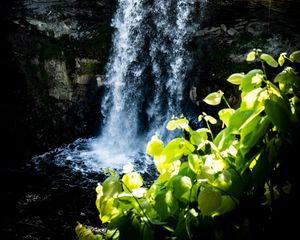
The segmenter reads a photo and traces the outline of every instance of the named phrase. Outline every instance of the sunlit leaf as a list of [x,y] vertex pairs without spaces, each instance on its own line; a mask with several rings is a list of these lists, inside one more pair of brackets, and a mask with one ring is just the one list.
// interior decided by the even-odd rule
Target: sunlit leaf
[[214,117],[207,115],[208,116],[204,116],[205,121],[210,122],[212,124],[216,124],[217,122],[217,121]]
[[195,130],[197,131],[190,130],[191,140],[190,138],[191,143],[197,146],[203,141],[207,140],[207,135],[210,131],[206,128],[201,128],[199,129]]
[[192,186],[192,182],[190,178],[186,176],[182,176],[178,175],[180,176],[176,176],[173,182],[174,192],[175,197],[179,200],[186,202],[188,202],[190,197],[190,190]]
[[220,207],[217,210],[217,214],[215,215],[218,215],[226,213],[235,209],[237,206],[239,202],[239,200],[233,197],[226,195],[221,197],[223,198],[222,199]]
[[275,68],[278,67],[278,63],[271,55],[263,53],[263,54],[260,55],[260,59],[264,61],[270,66]]
[[219,91],[211,93],[209,95],[208,94],[204,100],[203,98],[203,101],[210,105],[216,105],[220,104],[222,97],[224,93],[220,90]]
[[122,178],[122,180],[124,187],[125,190],[131,190],[139,188],[143,185],[143,180],[140,174],[136,172],[126,173]]
[[293,52],[290,56],[290,58],[292,61],[300,63],[300,51],[297,51]]
[[176,129],[184,129],[188,131],[189,129],[188,120],[186,118],[182,118],[180,119],[174,119],[168,122],[167,126],[165,127],[169,130],[172,131]]
[[154,206],[156,210],[160,216],[163,221],[173,214],[178,210],[178,203],[173,193],[172,189],[164,189],[160,191],[159,191],[155,199],[155,206]]
[[261,139],[265,135],[270,123],[270,121],[267,116],[261,118],[257,125],[257,128],[255,128],[255,131],[253,131],[244,137],[242,140],[239,150],[243,156],[249,152]]
[[198,197],[198,206],[201,211],[202,214],[205,215],[210,215],[220,207],[222,201],[222,197],[220,192],[218,191],[216,191],[211,188],[205,188],[203,189],[202,189]]
[[188,162],[189,166],[192,170],[193,172],[198,173],[202,164],[202,162],[200,156],[197,154],[189,154],[188,157]]
[[223,124],[225,124],[228,128],[229,120],[230,118],[235,111],[234,109],[228,108],[223,108],[225,109],[221,109],[218,113],[220,120],[222,120]]
[[228,130],[229,133],[238,134],[240,133],[239,130],[243,123],[247,120],[249,116],[251,116],[254,111],[255,110],[248,109],[250,110],[241,110],[241,108],[239,108],[233,113],[229,121]]
[[158,155],[163,151],[164,145],[163,141],[159,139],[160,138],[156,135],[154,135],[148,143],[147,145],[146,152],[148,154],[152,156],[154,156]]
[[283,65],[285,61],[286,53],[281,53],[278,59],[278,62],[280,66],[284,66]]
[[242,90],[242,95],[241,93],[242,98],[249,92],[261,86],[261,82],[254,81],[251,79],[259,77],[261,80],[264,75],[262,70],[260,69],[254,69],[250,71],[244,76],[244,77],[239,87],[240,90]]
[[261,119],[261,117],[260,115],[264,109],[264,106],[262,106],[259,108],[247,119],[246,120],[239,129],[241,137],[242,138],[247,135],[253,131],[254,131]]
[[105,179],[105,180],[102,185],[103,187],[103,197],[108,198],[113,197],[119,194],[122,190],[121,183],[120,185],[119,179],[119,175],[115,174],[116,175],[112,175]]
[[244,73],[235,73],[231,75],[227,78],[227,81],[233,84],[237,85],[241,84],[242,81],[245,75]]
[[231,130],[235,131],[232,129],[226,128],[219,132],[218,135],[215,137],[214,142],[214,143],[220,151],[222,151],[228,148],[232,143],[235,139],[235,134],[233,134],[232,135]]
[[267,98],[269,98],[268,90],[265,88],[259,88],[261,87],[254,89],[253,90],[248,92],[243,98],[240,107],[240,109],[244,111],[245,110],[255,110],[263,106],[264,102]]
[[254,51],[252,51],[248,53],[246,59],[246,61],[254,61],[256,57],[256,52]]

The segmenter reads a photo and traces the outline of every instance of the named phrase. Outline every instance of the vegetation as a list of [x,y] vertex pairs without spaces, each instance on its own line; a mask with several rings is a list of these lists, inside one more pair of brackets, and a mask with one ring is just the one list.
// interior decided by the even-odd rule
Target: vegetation
[[[186,117],[173,118],[167,125],[169,131],[181,130],[182,135],[165,144],[158,135],[153,136],[147,146],[147,154],[151,155],[159,173],[159,177],[151,186],[147,186],[139,173],[129,166],[125,167],[123,177],[110,170],[111,175],[96,188],[97,195],[96,204],[102,224],[106,226],[105,233],[96,233],[78,222],[76,229],[77,237],[82,240],[99,239],[243,239],[253,231],[264,233],[268,221],[272,221],[282,205],[288,203],[297,190],[297,159],[288,156],[297,150],[297,141],[300,131],[299,115],[300,111],[300,78],[296,70],[300,61],[300,50],[289,55],[282,53],[277,60],[257,48],[247,55],[247,61],[261,61],[261,69],[254,69],[246,73],[235,73],[229,76],[227,81],[238,86],[241,94],[239,107],[235,109],[229,106],[222,90],[210,94],[203,100],[210,105],[222,104],[227,107],[218,110],[219,121],[203,112],[199,117],[199,121],[203,121],[206,127],[192,130]],[[212,132],[212,125],[222,123],[221,130],[216,133]]]

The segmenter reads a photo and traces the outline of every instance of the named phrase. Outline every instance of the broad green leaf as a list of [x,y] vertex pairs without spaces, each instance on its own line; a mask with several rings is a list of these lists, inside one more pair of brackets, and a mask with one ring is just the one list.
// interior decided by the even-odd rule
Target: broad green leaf
[[[261,86],[261,82],[259,82],[255,81],[255,79],[260,78],[262,78],[264,75],[262,70],[260,69],[254,69],[250,71],[244,76],[244,77],[239,87],[240,90],[242,90],[242,95],[241,93],[242,98],[249,92]],[[253,79],[254,77],[254,80]]]
[[98,234],[94,234],[91,229],[90,229],[79,223],[78,223],[75,229],[76,234],[79,240],[102,240],[103,238],[102,236]]
[[188,161],[184,161],[181,165],[179,170],[178,175],[182,176],[186,176],[190,178],[193,181],[194,180],[196,176],[195,174],[189,166]]
[[102,201],[101,205],[100,218],[102,222],[103,223],[104,223],[108,222],[117,217],[121,215],[122,213],[120,209],[116,207],[116,199],[114,198],[109,198],[107,199]]
[[186,176],[182,176],[178,175],[180,176],[176,176],[174,180],[173,179],[174,194],[177,199],[181,201],[188,202],[190,197],[190,190],[192,186],[192,182],[190,178]]
[[140,174],[136,172],[126,173],[122,178],[123,185],[124,190],[128,190],[130,191],[134,189],[140,188],[143,184],[143,180]]
[[[220,152],[221,151],[222,151],[228,148],[230,148],[229,147],[235,139],[235,135],[230,132],[232,131],[228,128],[226,128],[219,132],[218,134],[215,138],[214,140],[214,144],[216,145]],[[236,130],[238,129],[237,127]]]
[[248,53],[246,59],[246,61],[254,61],[256,57],[256,51],[252,51]]
[[200,128],[195,131],[191,130],[190,131],[191,138],[190,139],[191,143],[197,146],[203,141],[207,140],[207,135],[210,131],[206,128]]
[[279,89],[284,93],[292,93],[293,91],[293,89],[297,91],[299,88],[298,86],[300,86],[300,78],[296,71],[292,68],[291,67],[287,67],[275,77],[274,81],[275,83],[279,82]]
[[241,110],[241,108],[239,108],[233,113],[229,121],[228,128],[229,133],[238,134],[240,133],[239,130],[243,123],[253,114],[254,110]]
[[235,209],[239,203],[239,200],[233,197],[226,195],[221,197],[223,198],[222,199],[220,207],[217,210],[217,214],[215,215],[219,215],[224,214]]
[[148,224],[144,222],[142,222],[141,225],[140,229],[141,233],[141,239],[146,240],[153,240],[154,238],[154,233],[152,227]]
[[176,224],[175,233],[176,231],[176,239],[186,240],[191,239],[189,235],[188,228],[189,230],[189,222],[185,210],[182,210],[176,220],[177,223]]
[[266,135],[267,130],[270,124],[270,121],[267,116],[263,117],[262,117],[257,125],[258,127],[253,131],[244,137],[241,141],[240,147],[239,150],[243,157],[244,156],[256,145],[256,144],[260,142],[262,137]]
[[221,109],[218,113],[220,120],[222,120],[223,124],[224,124],[228,127],[230,117],[232,116],[235,111],[234,109],[228,108],[223,108],[225,109]]
[[160,155],[153,160],[162,162],[167,163],[173,162],[179,160],[183,155],[187,155],[195,150],[195,147],[188,141],[183,138],[175,138],[167,144],[167,145],[163,150]]
[[167,126],[165,127],[169,130],[172,131],[176,129],[185,129],[187,132],[189,129],[189,124],[187,119],[186,118],[183,118],[179,119],[174,119],[168,122]]
[[268,117],[275,126],[281,131],[282,131],[286,132],[290,130],[291,113],[289,109],[289,105],[286,104],[283,99],[276,97],[272,96],[272,100],[266,100],[265,103],[265,111]]
[[122,190],[122,188],[119,180],[119,176],[118,174],[114,174],[105,179],[102,186],[103,186],[103,197],[105,198],[109,198],[117,196]]
[[228,170],[224,170],[218,174],[218,176],[213,183],[213,186],[215,186],[225,191],[226,190],[231,186],[232,182],[231,178],[231,174]]
[[278,59],[278,62],[280,66],[284,66],[283,65],[285,61],[286,53],[281,53]]
[[207,116],[204,116],[205,121],[210,122],[212,124],[216,124],[217,122],[217,120],[213,117],[209,115],[205,115]]
[[220,206],[222,202],[222,197],[220,192],[218,191],[216,191],[211,188],[205,188],[201,190],[199,195],[198,198],[198,206],[201,211],[202,214],[205,215],[210,215],[214,213]]
[[248,92],[242,99],[241,106],[240,104],[240,109],[244,111],[247,110],[254,110],[254,111],[262,106],[263,106],[264,102],[267,98],[269,98],[268,90],[265,88],[261,88],[259,87]]
[[202,159],[201,161],[200,155],[196,154],[189,154],[188,157],[188,162],[189,166],[192,170],[194,173],[198,173],[202,164]]
[[146,152],[148,154],[152,156],[154,156],[158,155],[163,151],[164,145],[163,141],[159,139],[160,138],[156,135],[154,135],[148,143],[147,145]]
[[262,55],[261,53],[260,59],[264,61],[270,66],[275,68],[278,67],[278,63],[271,55],[263,53]]
[[222,97],[224,93],[220,90],[219,91],[211,93],[209,95],[208,94],[204,100],[203,98],[203,101],[210,105],[216,105],[220,104]]
[[168,218],[174,214],[178,209],[178,203],[175,197],[172,189],[164,189],[160,191],[159,191],[155,199],[155,204],[154,206],[157,212],[160,216],[162,220],[164,220]]
[[264,106],[262,106],[256,110],[242,125],[239,129],[241,137],[242,138],[247,135],[253,131],[254,131],[261,119],[261,116],[259,116],[264,109]]
[[241,84],[242,81],[245,75],[244,73],[235,73],[231,75],[227,78],[227,81],[233,84],[237,85]]
[[300,51],[297,51],[293,52],[290,56],[290,58],[292,61],[300,63]]

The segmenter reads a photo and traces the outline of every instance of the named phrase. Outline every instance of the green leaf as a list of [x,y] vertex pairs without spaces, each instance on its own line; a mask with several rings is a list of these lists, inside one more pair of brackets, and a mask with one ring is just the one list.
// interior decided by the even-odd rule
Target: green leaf
[[174,214],[178,209],[178,203],[173,193],[172,189],[164,189],[160,191],[159,191],[155,199],[155,204],[154,206],[157,212],[160,216],[162,220],[164,220],[168,218]]
[[296,51],[294,52],[290,55],[290,59],[294,62],[300,63],[300,51]]
[[241,141],[240,147],[239,150],[244,157],[259,141],[260,141],[263,136],[265,136],[270,123],[270,121],[267,116],[261,118],[257,125],[258,127],[253,131],[244,137]]
[[256,51],[251,51],[251,52],[247,54],[246,62],[247,61],[254,61],[256,57]]
[[242,91],[242,97],[248,93],[249,92],[261,86],[261,82],[256,82],[258,81],[253,80],[253,78],[255,79],[259,77],[260,78],[262,78],[264,75],[262,70],[260,69],[254,69],[250,71],[244,76],[244,77],[239,87]]
[[269,98],[268,90],[265,88],[260,88],[260,87],[250,91],[245,95],[243,96],[241,104],[240,109],[244,111],[247,110],[253,110],[255,111],[262,106],[263,106],[264,102],[267,98]]
[[158,155],[163,151],[164,145],[163,141],[159,139],[160,138],[156,135],[154,135],[148,143],[146,149],[146,153],[152,156],[154,156]]
[[287,67],[275,77],[274,81],[275,83],[279,82],[279,88],[282,92],[283,93],[287,94],[288,93],[292,93],[294,89],[294,91],[295,91],[299,90],[300,86],[300,78],[296,71],[292,68],[291,67]]
[[222,97],[224,93],[220,90],[219,91],[211,93],[209,95],[208,94],[204,100],[203,98],[203,101],[210,105],[216,105],[220,104]]
[[122,190],[121,183],[120,185],[119,179],[119,175],[115,174],[114,174],[105,179],[105,181],[103,183],[103,196],[108,198],[113,197],[119,194]]
[[200,128],[195,131],[191,130],[190,131],[191,138],[190,139],[191,143],[197,146],[202,142],[208,139],[207,135],[210,131],[206,128]]
[[176,238],[179,239],[183,240],[187,240],[191,239],[187,230],[188,229],[187,225],[189,225],[185,212],[186,211],[182,211],[179,215],[177,219],[177,222],[175,230],[176,234]]
[[202,159],[201,161],[200,155],[196,154],[189,154],[188,157],[188,162],[189,166],[194,173],[198,173],[202,164]]
[[205,188],[203,189],[202,189],[198,197],[198,206],[201,211],[202,214],[205,215],[210,215],[214,213],[220,206],[222,201],[221,193],[218,191],[216,191],[211,188]]
[[237,85],[241,84],[242,81],[245,75],[244,73],[235,73],[231,75],[227,78],[227,81],[233,84]]
[[239,129],[241,137],[242,138],[250,133],[256,129],[259,122],[260,122],[261,118],[261,116],[259,116],[264,109],[264,106],[262,106],[254,112],[242,125]]
[[143,184],[143,180],[140,174],[136,172],[133,172],[125,174],[122,178],[123,185],[125,190],[130,190],[130,191],[134,189],[140,188]]
[[243,110],[240,108],[234,112],[229,121],[228,128],[229,133],[238,134],[240,133],[239,130],[243,123],[253,114],[254,110]]
[[281,53],[278,59],[278,62],[280,66],[284,66],[283,65],[285,61],[286,53]]
[[275,126],[280,130],[286,132],[290,131],[291,113],[289,107],[289,103],[285,102],[282,98],[277,97],[273,94],[272,99],[268,100],[265,101],[265,111],[268,117]]
[[223,124],[225,124],[228,128],[229,122],[229,120],[235,111],[234,109],[228,108],[223,108],[225,109],[221,109],[218,113],[220,120],[222,120]]
[[189,124],[187,119],[186,118],[183,118],[179,119],[174,119],[168,122],[167,126],[165,127],[169,130],[172,131],[176,129],[186,129],[184,130],[189,131]]
[[226,128],[219,132],[218,134],[215,138],[214,140],[214,144],[216,145],[220,152],[221,151],[222,151],[228,148],[230,148],[229,147],[235,139],[235,135],[231,133],[231,130],[233,130],[233,128],[229,129],[230,128]]
[[218,173],[218,175],[214,182],[213,181],[213,186],[218,187],[216,188],[221,189],[225,191],[231,186],[232,182],[231,177],[231,173],[227,170],[223,170],[222,172]]
[[271,55],[263,53],[263,54],[260,55],[260,59],[264,61],[270,66],[275,68],[278,67],[278,63]]
[[174,194],[177,199],[184,202],[189,202],[190,192],[190,190],[192,186],[192,182],[190,178],[186,176],[176,176],[174,180],[173,179]]
[[220,206],[217,210],[217,215],[224,214],[233,210],[237,207],[237,205],[239,202],[239,200],[233,197],[225,195],[226,196],[222,196],[222,201]]
[[209,115],[205,115],[207,116],[204,116],[205,121],[210,122],[212,124],[216,124],[217,122],[217,120],[213,117]]

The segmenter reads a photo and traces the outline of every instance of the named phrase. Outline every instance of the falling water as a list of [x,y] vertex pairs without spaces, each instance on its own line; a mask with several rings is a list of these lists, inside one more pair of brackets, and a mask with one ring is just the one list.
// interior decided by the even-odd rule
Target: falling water
[[[105,80],[105,90],[101,102],[101,110],[104,120],[99,137],[86,140],[78,140],[76,144],[60,148],[59,153],[54,156],[67,159],[78,166],[85,165],[87,169],[96,169],[108,167],[120,168],[129,161],[139,158],[144,154],[142,161],[146,162],[145,149],[146,144],[154,133],[160,134],[162,138],[166,140],[165,124],[173,116],[179,116],[182,112],[182,106],[187,97],[183,94],[188,84],[188,75],[192,61],[186,47],[197,25],[193,20],[193,15],[197,0],[119,0],[118,8],[112,21],[112,25],[114,29],[112,53],[106,67]],[[85,147],[77,147],[78,144]]]

